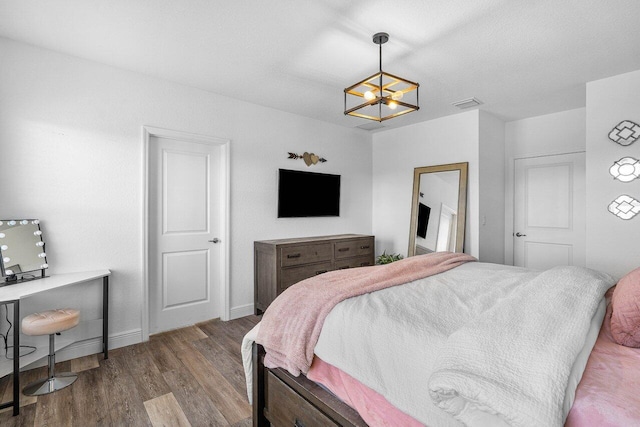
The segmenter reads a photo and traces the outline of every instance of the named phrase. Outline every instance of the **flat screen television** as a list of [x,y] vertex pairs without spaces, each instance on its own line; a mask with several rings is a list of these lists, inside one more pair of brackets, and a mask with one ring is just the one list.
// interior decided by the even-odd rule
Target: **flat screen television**
[[340,216],[340,175],[307,172],[283,169],[279,169],[278,190],[278,218]]
[[420,202],[419,206],[417,233],[418,237],[426,238],[426,234],[430,215],[431,208],[421,203]]

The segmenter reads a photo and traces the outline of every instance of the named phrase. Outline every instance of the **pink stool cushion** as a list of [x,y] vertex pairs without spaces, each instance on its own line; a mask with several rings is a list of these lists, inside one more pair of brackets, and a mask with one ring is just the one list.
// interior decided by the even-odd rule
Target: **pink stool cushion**
[[25,317],[22,321],[22,332],[27,335],[48,335],[64,331],[75,327],[79,322],[79,310],[67,308],[61,309],[50,310],[39,313],[35,313]]

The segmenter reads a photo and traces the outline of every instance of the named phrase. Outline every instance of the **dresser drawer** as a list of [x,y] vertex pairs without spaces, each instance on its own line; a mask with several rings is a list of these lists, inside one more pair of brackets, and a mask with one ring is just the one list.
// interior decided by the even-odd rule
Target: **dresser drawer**
[[335,266],[336,270],[359,267],[370,266],[375,265],[371,256],[362,256],[364,257],[359,257],[347,259],[336,261]]
[[373,254],[374,248],[374,243],[373,239],[359,239],[348,241],[335,243],[334,254],[335,258],[338,259],[351,257],[368,255]]
[[311,265],[307,265],[296,267],[291,267],[281,270],[279,292],[283,291],[288,287],[304,279],[324,273],[333,269],[333,264],[330,262],[320,263]]
[[338,426],[332,420],[313,406],[306,400],[289,387],[269,371],[267,374],[267,393],[266,397],[267,417],[273,427],[278,427],[282,426],[291,427],[297,426],[312,427]]
[[316,244],[300,246],[287,246],[281,248],[281,266],[283,267],[331,260],[332,256],[332,247],[331,243],[323,243],[321,244]]

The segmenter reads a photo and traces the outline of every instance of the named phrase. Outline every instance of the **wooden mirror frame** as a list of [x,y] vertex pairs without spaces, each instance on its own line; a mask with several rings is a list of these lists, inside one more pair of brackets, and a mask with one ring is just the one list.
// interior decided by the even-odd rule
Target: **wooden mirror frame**
[[409,257],[415,255],[415,250],[418,216],[418,209],[420,193],[420,178],[422,174],[438,172],[459,171],[458,206],[457,216],[455,252],[464,252],[464,241],[466,217],[467,191],[468,167],[468,162],[457,163],[438,165],[434,166],[420,167],[414,169],[414,177],[410,228],[410,232],[408,254]]

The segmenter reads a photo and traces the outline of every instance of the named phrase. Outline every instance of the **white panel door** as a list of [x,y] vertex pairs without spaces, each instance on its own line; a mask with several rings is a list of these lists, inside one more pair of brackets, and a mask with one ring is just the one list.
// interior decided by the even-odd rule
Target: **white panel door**
[[573,153],[569,154],[520,159],[515,160],[514,229],[514,265],[536,269],[546,269],[559,265],[585,266],[586,205],[585,180],[585,153]]
[[457,215],[455,210],[444,204],[441,204],[440,215],[440,219],[438,224],[438,228],[436,244],[436,252],[446,251],[455,252],[456,233],[455,226],[457,222]]
[[223,169],[220,146],[152,136],[149,141],[149,311],[150,320],[149,330],[151,334],[193,324],[197,322],[219,317],[221,311],[220,288],[219,259],[221,255],[220,232],[220,207],[221,182],[219,174]]

